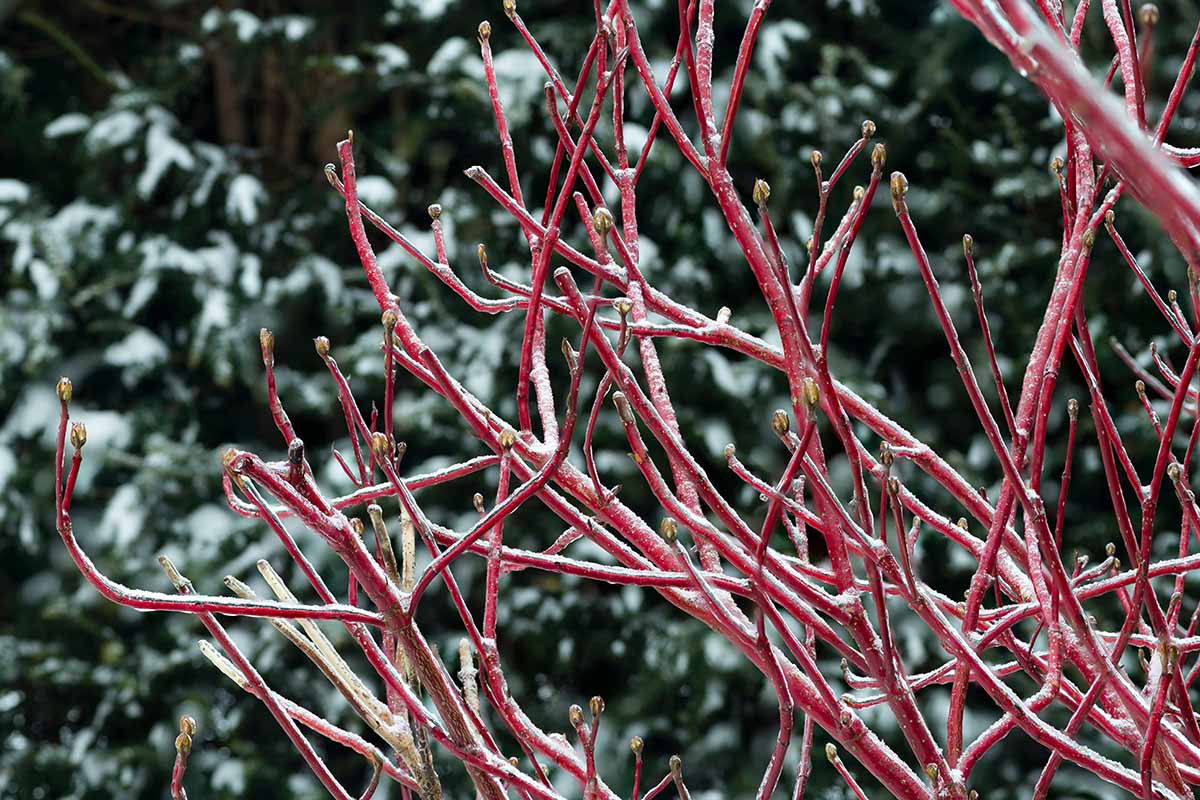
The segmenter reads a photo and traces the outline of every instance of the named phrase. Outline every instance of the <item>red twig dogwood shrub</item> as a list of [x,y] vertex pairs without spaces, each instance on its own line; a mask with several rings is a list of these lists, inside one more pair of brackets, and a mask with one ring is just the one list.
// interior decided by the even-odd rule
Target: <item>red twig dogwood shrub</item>
[[[1200,301],[1194,269],[1200,262],[1200,194],[1177,167],[1200,165],[1200,154],[1165,141],[1200,47],[1199,28],[1161,111],[1152,115],[1143,86],[1157,10],[1112,0],[1096,3],[1116,53],[1108,81],[1120,76],[1124,102],[1086,71],[1078,54],[1088,0],[1068,14],[1060,0],[952,0],[952,4],[1043,91],[1063,120],[1065,151],[1054,161],[1062,202],[1062,251],[1017,399],[1010,402],[998,367],[968,235],[962,244],[1000,409],[990,408],[945,303],[906,202],[907,180],[899,171],[885,176],[886,152],[871,121],[832,169],[814,152],[819,208],[805,251],[785,253],[772,221],[767,182],[735,187],[726,162],[744,81],[769,0],[757,0],[747,22],[725,108],[714,107],[714,0],[679,0],[679,39],[667,74],[655,74],[638,35],[637,12],[621,0],[596,9],[596,31],[575,82],[561,78],[514,6],[505,0],[504,13],[546,71],[545,101],[559,141],[542,213],[530,211],[493,69],[489,23],[479,26],[479,44],[504,160],[500,178],[473,166],[465,174],[511,216],[529,244],[528,282],[499,276],[479,247],[479,263],[497,298],[470,290],[447,259],[439,207],[430,207],[435,253],[424,253],[358,199],[352,136],[341,142],[326,177],[344,200],[351,236],[382,314],[382,413],[366,418],[325,337],[314,342],[338,390],[353,453],[334,456],[358,489],[340,498],[323,493],[275,385],[273,335],[260,335],[271,414],[288,451],[283,462],[232,449],[223,460],[229,506],[279,538],[321,602],[302,604],[267,562],[258,563],[273,599],[230,576],[231,597],[201,593],[165,557],[161,563],[177,594],[127,588],[97,571],[72,528],[70,510],[87,430],[69,421],[70,381],[61,380],[56,501],[58,531],[79,569],[107,598],[129,607],[192,613],[211,634],[200,649],[227,677],[263,703],[332,797],[351,799],[306,738],[318,735],[363,755],[374,767],[366,798],[384,778],[428,800],[443,793],[431,753],[440,747],[460,762],[480,798],[559,798],[564,774],[577,781],[585,798],[613,797],[594,754],[605,702],[570,707],[568,736],[539,729],[507,688],[496,624],[507,572],[534,569],[652,590],[729,642],[760,672],[778,700],[778,733],[757,796],[776,795],[789,747],[801,750],[792,796],[803,797],[816,743],[856,797],[974,798],[972,768],[1017,728],[1049,754],[1034,795],[1045,798],[1064,759],[1140,798],[1189,798],[1200,779],[1200,729],[1188,691],[1200,671],[1200,614],[1182,615],[1184,578],[1199,566],[1200,518],[1188,477],[1197,436],[1195,375],[1200,358]],[[867,212],[886,213],[883,183],[970,403],[1004,477],[997,497],[976,490],[941,456],[834,378],[825,359],[842,272]],[[639,177],[661,138],[669,138],[707,185],[774,319],[772,336],[739,328],[724,308],[712,318],[661,293],[640,267],[637,210]],[[655,346],[665,336],[728,349],[785,375],[792,404],[771,417],[771,428],[789,457],[781,474],[762,474],[726,447],[727,468],[767,501],[761,525],[721,495],[693,453],[693,432],[681,429]],[[1165,419],[1139,394],[1160,446],[1153,464],[1133,464],[1106,400],[1082,296],[1093,246],[1100,234],[1110,238],[1188,354],[1181,370],[1158,358],[1159,378],[1133,367],[1170,405]],[[389,289],[366,233],[370,223],[477,311],[522,316],[516,420],[503,419],[448,371],[404,316],[405,299]],[[218,616],[262,617],[305,654],[364,722],[371,742],[276,693],[230,637]],[[393,383],[402,369],[452,406],[486,453],[430,474],[406,474],[393,428]],[[1120,541],[1097,566],[1064,559],[1072,523],[1063,515],[1075,451],[1097,447]],[[1158,294],[1121,238],[1112,209],[1127,192],[1156,216],[1189,266],[1192,312]],[[592,440],[601,414],[615,414],[656,507],[627,507],[597,465]],[[474,497],[479,518],[467,531],[446,528],[423,511],[419,490],[487,470],[499,475],[495,498]],[[927,585],[912,561],[917,536],[943,536],[979,563],[964,601]],[[443,659],[421,632],[421,600],[433,591],[449,594],[465,634],[456,659]],[[543,504],[566,525],[562,535],[537,552],[505,544],[504,522],[524,504]],[[927,673],[907,668],[894,636],[898,613],[917,619],[941,644],[943,664]],[[642,766],[642,741],[634,736],[634,799],[671,791],[688,798],[681,758]],[[316,571],[284,523],[288,517],[305,525],[345,562],[351,578],[343,595]],[[1068,405],[1066,460],[1056,505],[1042,501],[1050,410]],[[1075,442],[1081,403],[1055,397],[1059,370],[1069,358],[1085,377],[1097,442]],[[655,114],[635,164],[624,143],[625,97],[645,91]],[[561,344],[570,383],[552,386],[545,334],[550,314],[569,320],[576,332]],[[483,608],[469,607],[455,579],[455,564],[467,558],[487,563]],[[995,705],[999,717],[981,735],[963,737],[968,687]],[[355,674],[319,625],[344,625],[375,674]],[[902,733],[892,747],[865,724],[861,709],[883,705]],[[917,496],[900,478],[897,461],[909,462],[940,486],[938,498]],[[183,718],[170,790],[179,799],[195,721]],[[1178,557],[1152,561],[1154,533],[1178,519]],[[1126,612],[1119,628],[1100,625],[1088,604],[1114,598]],[[918,692],[948,693],[945,723],[921,713]],[[667,100],[682,72],[691,91],[690,123]],[[851,492],[837,492],[826,465],[835,453],[849,464]],[[833,206],[833,191],[856,174],[865,176],[845,208]],[[609,558],[590,561],[570,553],[580,538],[592,541]],[[932,510],[951,501],[963,510],[959,523]],[[608,114],[615,141],[598,141],[597,125]],[[501,750],[498,732],[519,744],[520,754]],[[610,210],[602,192],[610,183],[621,198]],[[600,383],[581,398],[585,372]],[[1016,677],[1039,688],[1022,697]],[[840,675],[820,667],[840,657]],[[430,552],[418,572],[416,548]]]

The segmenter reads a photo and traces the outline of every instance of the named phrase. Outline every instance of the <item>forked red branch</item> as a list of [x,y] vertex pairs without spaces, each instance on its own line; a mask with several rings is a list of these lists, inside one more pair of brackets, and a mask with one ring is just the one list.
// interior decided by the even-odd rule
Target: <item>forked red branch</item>
[[[288,454],[281,463],[230,450],[222,479],[230,507],[278,537],[320,601],[302,604],[269,563],[258,563],[272,600],[233,575],[224,581],[234,596],[199,595],[168,559],[161,562],[176,593],[129,589],[99,572],[77,539],[70,512],[87,429],[70,421],[71,381],[61,380],[55,498],[58,531],[80,571],[107,598],[130,607],[195,614],[212,636],[200,649],[230,680],[263,703],[332,797],[353,798],[318,757],[302,728],[362,755],[371,768],[366,799],[384,777],[429,800],[443,794],[431,752],[440,747],[460,762],[480,798],[560,798],[558,772],[575,779],[584,798],[614,798],[595,747],[605,701],[569,707],[567,736],[539,729],[507,688],[497,621],[508,572],[534,569],[652,590],[734,646],[761,675],[778,702],[778,729],[756,796],[765,800],[791,780],[793,798],[805,795],[817,735],[838,778],[857,797],[974,798],[973,769],[1016,728],[1047,751],[1035,796],[1046,798],[1063,759],[1138,797],[1182,800],[1200,780],[1200,729],[1188,692],[1200,670],[1198,614],[1183,620],[1185,577],[1199,568],[1200,511],[1188,478],[1197,435],[1200,193],[1179,168],[1200,165],[1200,154],[1166,141],[1200,45],[1200,27],[1161,111],[1144,89],[1158,9],[1102,0],[1092,15],[1112,40],[1121,99],[1084,69],[1079,49],[1090,3],[1080,2],[1070,20],[1059,0],[950,0],[1047,95],[1063,119],[1065,152],[1054,160],[1062,206],[1061,252],[1040,327],[1028,351],[1019,395],[1010,402],[993,343],[969,234],[962,242],[999,415],[986,400],[907,205],[908,179],[898,171],[885,178],[887,153],[871,120],[832,168],[814,151],[818,209],[807,246],[789,254],[772,218],[768,182],[735,188],[728,166],[742,90],[770,0],[753,4],[722,113],[714,101],[714,0],[679,0],[677,54],[667,75],[655,74],[626,0],[596,6],[595,34],[573,82],[560,74],[510,0],[504,14],[547,74],[546,107],[558,139],[543,211],[530,210],[492,64],[492,26],[479,25],[479,43],[504,166],[502,181],[476,165],[465,172],[511,218],[528,244],[528,282],[495,274],[479,244],[480,267],[499,297],[482,297],[448,261],[440,205],[429,206],[436,253],[426,253],[359,200],[352,135],[338,145],[339,165],[325,168],[330,184],[343,196],[352,239],[382,316],[383,414],[366,419],[324,336],[314,345],[336,385],[353,457],[334,456],[357,489],[337,498],[321,488],[274,382],[274,336],[260,336],[271,414]],[[841,278],[880,184],[884,183],[972,410],[1004,479],[992,501],[932,449],[835,378],[826,359]],[[658,290],[640,259],[637,186],[663,130],[706,184],[772,316],[771,338],[739,328],[726,307],[711,318]],[[683,428],[656,350],[664,337],[727,350],[783,374],[791,407],[763,414],[763,436],[777,440],[787,466],[775,476],[725,450],[728,469],[768,502],[761,526],[720,492],[693,449],[700,436]],[[450,373],[409,321],[375,258],[367,221],[477,311],[523,317],[516,421],[506,420]],[[1118,350],[1139,375],[1138,393],[1159,446],[1153,463],[1134,463],[1104,392],[1083,296],[1100,224],[1187,353],[1178,372],[1156,351],[1157,377]],[[342,694],[365,726],[361,736],[275,692],[228,635],[216,615],[266,618]],[[431,474],[406,476],[393,426],[394,383],[402,369],[455,409],[479,446],[464,461]],[[1074,533],[1065,502],[1077,450],[1097,447],[1120,539],[1096,566],[1066,558]],[[1121,237],[1114,208],[1127,192],[1153,212],[1188,266],[1191,319],[1172,290],[1164,301]],[[594,433],[601,415],[615,415],[654,507],[626,506],[594,457]],[[418,499],[421,488],[495,470],[496,498],[474,497],[479,519],[465,532],[437,523]],[[979,564],[964,602],[923,581],[913,549],[921,533],[945,538]],[[420,628],[420,597],[446,591],[464,632],[457,671],[430,646]],[[634,735],[634,800],[670,791],[688,798],[682,757],[650,757]],[[505,521],[526,504],[542,504],[566,527],[532,551],[505,543]],[[330,587],[284,524],[291,516],[342,558],[352,576],[343,598]],[[1061,491],[1049,513],[1043,491],[1051,410],[1058,404],[1069,412]],[[901,623],[923,625],[942,647],[943,662],[925,673],[906,665],[892,631]],[[1078,425],[1079,402],[1055,397],[1067,354],[1084,377],[1096,441]],[[553,386],[545,339],[550,314],[571,320],[578,332],[560,345],[570,384]],[[636,160],[625,143],[626,98],[644,92],[655,114]],[[455,578],[455,565],[469,558],[486,563],[485,604],[470,608]],[[998,719],[972,741],[963,736],[967,689],[992,702]],[[343,624],[374,674],[356,674],[318,622]],[[886,704],[901,734],[891,745],[869,728],[860,710]],[[667,98],[681,70],[688,80],[696,140]],[[196,724],[184,718],[170,791],[178,799]],[[939,489],[919,494],[900,480],[896,459],[908,461]],[[941,692],[950,699],[946,724],[925,715],[917,694]],[[836,491],[827,464],[839,450],[849,463],[851,497]],[[1115,596],[1126,615],[1115,625],[1102,625],[1088,605]],[[1154,561],[1156,533],[1178,523],[1176,557]],[[571,544],[586,538],[606,560],[577,555]],[[1139,671],[1123,657],[1131,646],[1150,653]],[[800,754],[795,781],[782,775],[793,748]],[[595,394],[579,397],[585,371],[599,380]],[[821,670],[822,657],[841,658],[840,675]],[[1145,395],[1147,385],[1166,403],[1163,416]],[[502,730],[521,750],[510,754],[497,743]],[[596,134],[611,113],[613,142]],[[960,506],[957,522],[932,509]],[[603,199],[609,185],[621,199],[613,209]],[[417,547],[431,555],[418,572]],[[857,175],[864,185],[836,193]]]

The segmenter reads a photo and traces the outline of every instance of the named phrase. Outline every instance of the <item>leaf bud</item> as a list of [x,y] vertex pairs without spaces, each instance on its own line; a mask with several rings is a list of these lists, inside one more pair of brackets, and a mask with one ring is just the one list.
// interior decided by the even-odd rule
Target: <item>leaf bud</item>
[[613,401],[620,418],[624,423],[629,424],[634,422],[634,417],[631,406],[623,392],[615,392],[613,396]]
[[510,450],[515,445],[516,439],[516,434],[512,429],[506,428],[500,433],[499,441],[501,448],[505,450]]
[[87,432],[84,423],[80,422],[72,423],[70,434],[70,443],[75,450],[81,450],[86,443],[87,439]]
[[597,234],[604,240],[615,226],[615,221],[611,211],[607,208],[602,206],[597,208],[593,215],[592,220],[593,227]]
[[803,399],[806,405],[811,409],[816,407],[820,401],[820,390],[815,380],[810,377],[806,377],[803,382]]
[[[760,207],[766,204],[770,196],[771,188],[768,182],[760,178],[755,180],[752,193],[752,199],[755,204]],[[813,152],[819,155],[819,150]]]
[[882,170],[886,163],[887,155],[886,146],[881,142],[874,144],[871,154],[871,163],[874,170]]
[[260,346],[264,363],[268,365],[273,365],[274,359],[275,338],[273,333],[266,328],[260,328]]
[[382,432],[373,432],[370,438],[370,444],[372,452],[377,459],[383,460],[387,457],[389,448],[389,443],[387,435]]

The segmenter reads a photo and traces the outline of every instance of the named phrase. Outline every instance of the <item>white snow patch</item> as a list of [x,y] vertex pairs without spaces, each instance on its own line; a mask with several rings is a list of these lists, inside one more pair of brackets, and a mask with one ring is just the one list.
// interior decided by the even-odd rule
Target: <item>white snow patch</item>
[[810,33],[807,27],[795,20],[783,20],[772,24],[765,25],[760,31],[754,55],[756,65],[769,84],[776,84],[782,77],[782,65],[788,63],[791,50],[791,42],[803,42],[809,39]]
[[397,199],[397,192],[391,182],[380,176],[366,176],[358,179],[357,187],[360,200],[366,204],[376,209],[394,207]]
[[161,339],[144,328],[137,328],[120,341],[106,348],[104,352],[104,361],[117,366],[137,366],[145,368],[160,364],[166,360],[168,349]]
[[509,49],[499,54],[494,60],[497,82],[504,108],[514,108],[534,102],[541,93],[546,79],[539,62],[532,52],[524,49]]
[[192,153],[182,144],[171,136],[165,124],[155,124],[149,129],[146,139],[146,165],[137,182],[137,189],[140,196],[146,199],[152,195],[160,180],[169,168],[174,165],[184,170],[192,170],[195,165],[195,159]]
[[108,504],[97,529],[98,538],[116,548],[122,548],[132,544],[142,531],[145,523],[146,513],[145,506],[139,490],[132,484],[125,484],[117,488]]
[[404,49],[392,43],[378,43],[374,48],[374,53],[377,60],[376,69],[380,76],[385,76],[405,70],[410,66],[410,57]]
[[461,37],[452,37],[445,40],[431,58],[427,66],[427,73],[431,76],[446,76],[461,71],[469,55],[469,46],[467,40]]
[[124,145],[131,141],[141,127],[143,122],[142,118],[131,111],[125,110],[120,110],[101,119],[93,125],[85,138],[85,146],[91,151],[113,148]]
[[79,133],[87,129],[91,124],[90,118],[84,114],[76,112],[63,115],[48,123],[44,130],[44,137],[52,139]]
[[226,215],[244,225],[251,225],[258,221],[258,208],[267,200],[267,193],[261,182],[255,176],[244,174],[239,174],[231,180],[226,197]]

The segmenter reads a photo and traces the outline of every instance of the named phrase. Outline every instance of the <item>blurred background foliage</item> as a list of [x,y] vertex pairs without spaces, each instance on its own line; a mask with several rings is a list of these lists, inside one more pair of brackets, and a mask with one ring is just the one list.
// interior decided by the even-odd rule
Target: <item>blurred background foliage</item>
[[[61,373],[75,379],[74,416],[89,424],[89,443],[74,510],[77,532],[101,568],[127,585],[166,587],[153,556],[168,552],[202,591],[219,592],[223,574],[248,576],[257,557],[284,564],[269,532],[229,513],[220,494],[218,452],[232,443],[274,457],[283,451],[267,412],[256,330],[274,329],[282,397],[324,482],[335,492],[348,485],[324,456],[341,435],[334,391],[309,343],[326,334],[365,402],[381,396],[378,313],[356,262],[340,200],[320,173],[348,128],[355,129],[363,198],[432,252],[426,205],[442,203],[452,261],[469,284],[490,295],[473,263],[475,243],[487,242],[493,265],[516,277],[529,269],[519,231],[461,172],[474,163],[502,173],[475,37],[478,21],[491,16],[497,69],[527,196],[539,204],[555,142],[541,98],[542,73],[494,1],[404,0],[200,2],[196,0],[0,0],[0,582],[0,798],[164,798],[177,716],[192,713],[200,728],[187,783],[195,798],[319,797],[322,793],[260,706],[208,667],[193,643],[203,629],[191,618],[118,610],[81,581],[52,529],[54,382]],[[912,184],[910,204],[960,330],[987,374],[959,245],[972,232],[1002,367],[1015,395],[1055,267],[1061,225],[1057,187],[1046,165],[1064,147],[1051,109],[948,5],[927,0],[776,3],[762,32],[731,150],[735,180],[747,197],[754,177],[766,177],[793,263],[810,231],[817,198],[808,153],[818,147],[835,163],[868,117]],[[539,723],[565,731],[567,706],[599,693],[608,700],[599,761],[610,786],[629,791],[629,735],[645,736],[650,780],[679,752],[697,797],[749,797],[775,737],[775,709],[763,681],[726,645],[649,593],[521,572],[507,578],[500,637],[512,690]],[[883,190],[850,259],[833,330],[835,373],[940,451],[974,483],[995,488],[999,472],[976,425]],[[767,311],[712,201],[664,134],[640,185],[643,267],[656,285],[711,314],[725,304],[747,330],[767,331]],[[660,348],[688,442],[751,518],[763,513],[758,498],[728,478],[719,451],[732,440],[747,463],[769,473],[784,463],[768,427],[771,409],[787,404],[783,379],[728,353],[667,340]],[[457,376],[510,419],[521,317],[480,317],[395,248],[378,243],[382,262],[412,321]],[[1115,335],[1146,364],[1149,342],[1177,349],[1109,241],[1100,237],[1085,300],[1098,345]],[[482,452],[449,408],[402,377],[396,423],[413,473]],[[1066,549],[1097,555],[1115,537],[1090,422],[1083,414]],[[275,687],[345,723],[350,712],[264,624],[231,625]],[[564,74],[574,76],[591,35],[591,4],[524,1],[519,10]],[[1017,733],[978,767],[974,781],[989,798],[1026,797],[1045,755]],[[1128,203],[1117,211],[1122,231],[1159,288],[1186,288],[1185,267],[1150,220]],[[1160,108],[1198,15],[1195,3],[1164,1],[1150,83],[1151,110]],[[1147,459],[1154,444],[1125,368],[1102,346],[1103,379],[1135,458]],[[657,513],[631,466],[612,414],[602,417],[600,469],[633,507]],[[927,536],[917,550],[927,579],[945,591],[962,592],[974,562]],[[677,36],[674,4],[652,0],[635,8],[647,47],[663,75]],[[431,516],[455,527],[469,525],[471,493],[495,489],[492,474],[421,495]],[[726,87],[750,1],[736,0],[717,13],[717,75]],[[1084,396],[1073,364],[1066,364],[1053,416],[1045,497],[1056,497],[1066,396]],[[557,522],[532,506],[505,529],[512,542],[541,549],[561,532]],[[926,669],[944,657],[922,627],[900,614],[899,636],[909,668]],[[447,654],[461,635],[444,596],[430,596],[421,624]],[[1194,146],[1199,99],[1189,93],[1169,139]],[[631,87],[628,130],[635,151],[652,116],[643,95]],[[1064,767],[1059,797],[1108,797],[1112,793]],[[1101,74],[1112,55],[1095,17],[1086,55]],[[335,771],[352,785],[368,773],[361,761],[328,749]],[[842,789],[819,757],[811,796],[838,797]],[[835,193],[834,216],[870,171],[864,158]],[[944,496],[906,467],[905,477],[947,515],[961,514]],[[920,696],[936,726],[944,726],[946,692],[931,689]],[[478,563],[455,567],[474,601],[480,596]],[[969,726],[977,732],[994,717],[975,696]],[[446,764],[449,796],[464,796],[462,772]],[[310,549],[329,576],[344,575],[319,544]],[[890,739],[899,738],[882,712],[867,718]],[[578,332],[556,323],[551,339]],[[1172,547],[1169,519],[1158,544]]]

